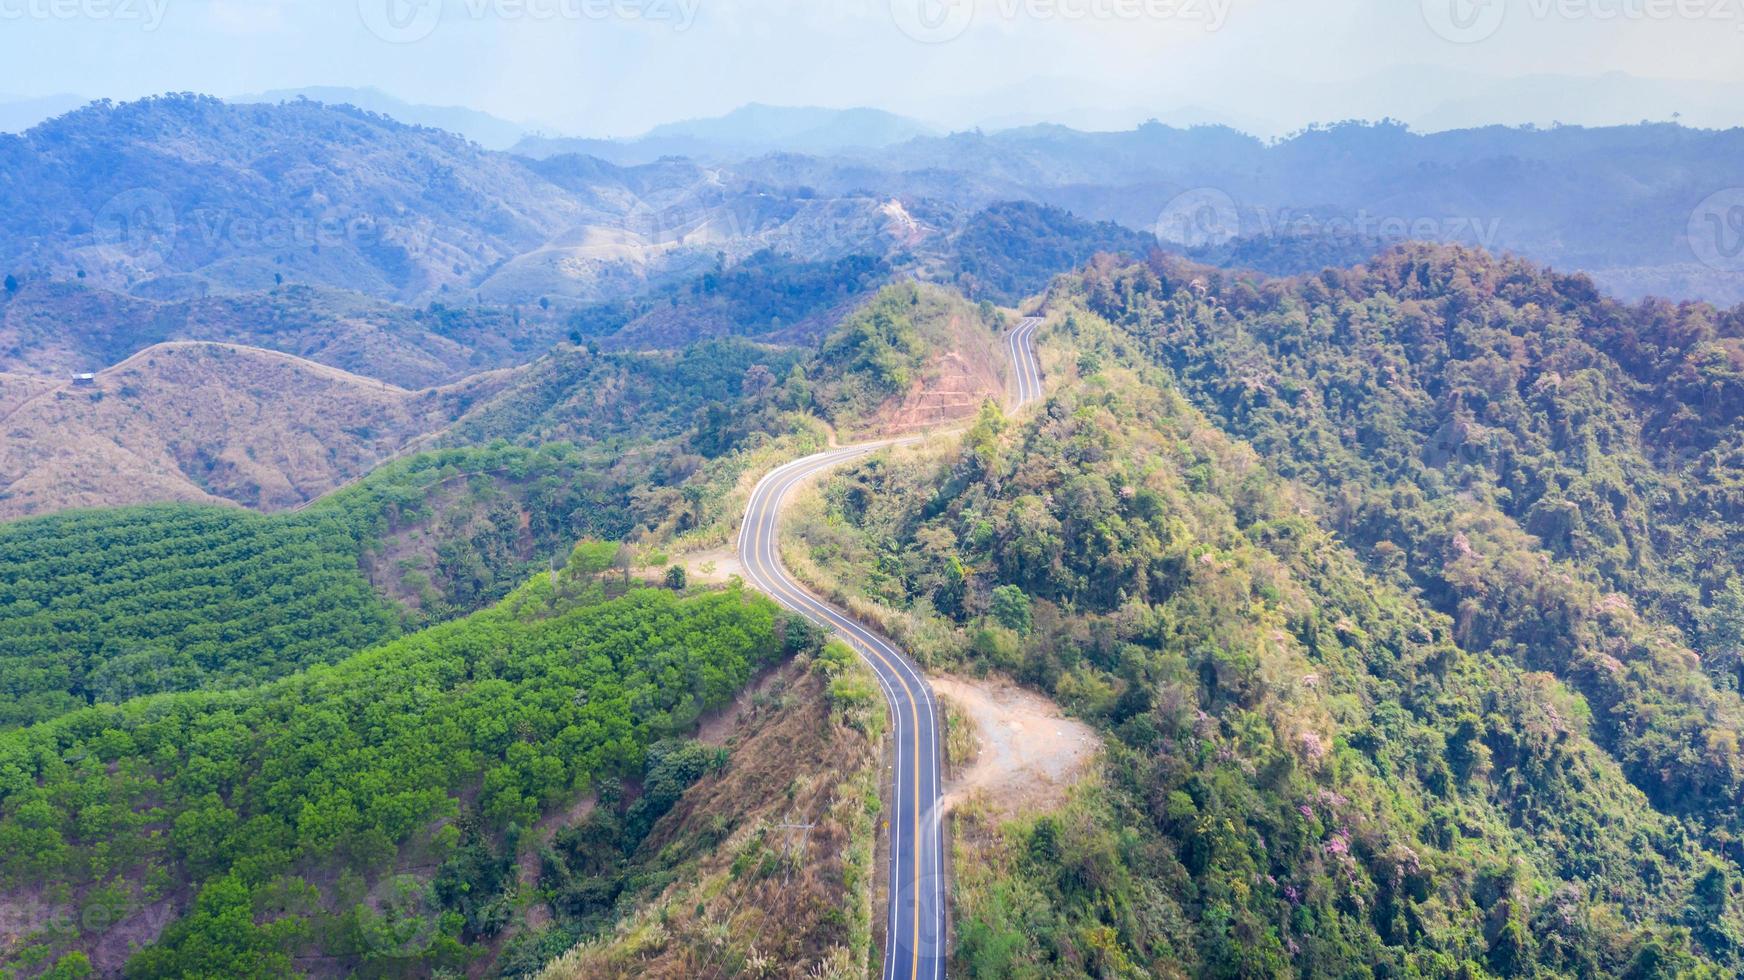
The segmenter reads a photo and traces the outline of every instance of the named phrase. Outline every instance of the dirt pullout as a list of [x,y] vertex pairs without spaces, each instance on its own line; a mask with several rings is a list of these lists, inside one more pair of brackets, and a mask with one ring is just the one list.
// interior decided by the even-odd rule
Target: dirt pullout
[[1101,744],[1091,727],[1065,716],[1053,701],[1001,679],[981,679],[935,674],[928,677],[936,693],[953,701],[974,726],[979,748],[973,759],[948,781],[943,805],[947,811],[972,793],[983,792],[994,811],[1014,815],[1023,811],[1050,808],[1064,801],[1066,791],[1088,768]]
[[728,546],[714,549],[683,554],[675,557],[674,562],[686,568],[688,581],[692,584],[724,585],[734,577],[743,577],[743,570],[736,551]]

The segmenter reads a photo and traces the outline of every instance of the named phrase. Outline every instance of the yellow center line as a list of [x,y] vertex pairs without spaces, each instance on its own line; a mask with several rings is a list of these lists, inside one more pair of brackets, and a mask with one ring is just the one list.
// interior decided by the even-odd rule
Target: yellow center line
[[[911,830],[913,874],[915,885],[911,910],[912,934],[911,977],[919,978],[919,935],[921,896],[921,880],[920,738],[918,704],[906,673],[872,644],[850,631],[846,631],[851,641],[867,655],[883,664],[902,686],[913,722],[913,821]],[[808,471],[789,475],[766,503],[771,513],[771,532],[770,541],[774,566],[785,579],[785,569],[781,567],[777,548],[780,504],[794,485],[815,471]],[[791,579],[784,582],[811,605],[827,613],[832,613],[853,626],[860,626],[845,614],[830,608]],[[898,744],[898,764],[900,768],[902,752]],[[830,466],[842,460],[829,460]]]

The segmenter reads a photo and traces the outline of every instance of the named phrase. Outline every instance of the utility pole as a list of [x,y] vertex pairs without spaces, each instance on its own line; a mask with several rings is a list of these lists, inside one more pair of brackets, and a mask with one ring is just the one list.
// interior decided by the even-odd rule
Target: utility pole
[[[808,851],[809,831],[815,827],[815,823],[798,823],[786,822],[776,827],[790,832],[796,829],[803,831],[800,850],[801,859]],[[791,835],[789,832],[787,846],[784,850],[784,858],[787,858],[787,871],[784,877],[784,886],[790,881],[794,865],[792,861]]]

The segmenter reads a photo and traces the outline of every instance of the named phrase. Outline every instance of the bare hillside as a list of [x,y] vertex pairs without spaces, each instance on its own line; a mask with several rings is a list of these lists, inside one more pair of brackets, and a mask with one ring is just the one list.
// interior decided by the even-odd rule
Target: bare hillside
[[280,351],[412,389],[454,382],[479,370],[524,362],[558,338],[557,318],[495,307],[402,307],[357,293],[289,285],[251,294],[225,294],[161,301],[96,288],[82,283],[40,279],[26,281],[15,294],[0,293],[0,370],[57,377],[110,366],[154,344],[176,341],[227,342]]
[[58,382],[47,386],[38,379],[0,377],[0,411],[6,412],[0,437],[0,518],[72,508],[169,500],[231,502],[267,511],[302,503],[362,473],[416,439],[445,427],[471,400],[501,384],[501,375],[486,375],[452,387],[411,391],[285,354],[227,344],[178,342],[153,346],[98,374],[93,383]]

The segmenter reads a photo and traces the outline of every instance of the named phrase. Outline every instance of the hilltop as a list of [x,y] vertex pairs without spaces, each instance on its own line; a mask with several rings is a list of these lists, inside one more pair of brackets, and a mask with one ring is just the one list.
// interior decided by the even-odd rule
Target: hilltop
[[501,385],[502,379],[485,376],[452,388],[413,392],[288,355],[230,344],[177,342],[153,346],[100,373],[92,385],[59,382],[17,402],[0,422],[0,514],[16,516],[74,507],[164,501],[232,502],[268,511],[297,505],[371,469],[416,438],[446,427],[473,400]]

